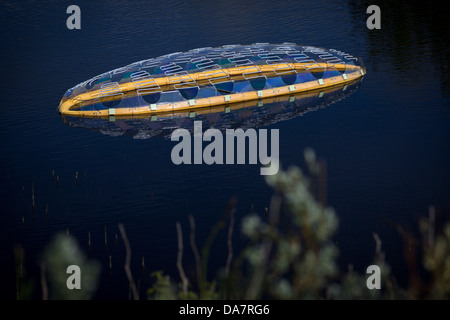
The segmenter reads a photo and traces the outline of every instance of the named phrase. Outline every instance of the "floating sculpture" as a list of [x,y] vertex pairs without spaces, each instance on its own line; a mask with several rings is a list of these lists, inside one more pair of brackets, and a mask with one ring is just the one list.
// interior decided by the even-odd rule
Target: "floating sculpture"
[[130,136],[136,139],[146,139],[154,137],[170,138],[173,131],[181,127],[193,133],[194,127],[194,121],[201,121],[205,130],[211,128],[222,130],[239,128],[244,129],[262,127],[289,120],[313,111],[319,110],[348,97],[358,89],[361,83],[361,78],[350,83],[338,85],[321,90],[274,97],[251,101],[247,101],[224,106],[216,106],[208,108],[200,108],[149,115],[94,117],[78,117],[61,115],[63,121],[66,125],[95,131],[112,136]]
[[182,53],[175,53],[156,58],[141,61],[107,72],[77,85],[66,92],[61,101],[58,110],[61,114],[82,117],[134,116],[145,115],[156,115],[196,109],[230,105],[247,101],[253,101],[280,96],[287,96],[352,82],[362,77],[367,72],[361,59],[337,50],[298,45],[289,43],[279,44],[227,45],[219,48],[201,48]]

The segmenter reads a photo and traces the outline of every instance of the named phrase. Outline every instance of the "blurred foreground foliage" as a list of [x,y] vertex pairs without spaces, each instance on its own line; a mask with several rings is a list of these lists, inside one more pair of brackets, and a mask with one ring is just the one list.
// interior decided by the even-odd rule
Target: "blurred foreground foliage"
[[[45,280],[49,284],[48,293],[48,298],[52,299],[71,300],[90,300],[97,289],[101,266],[99,262],[87,258],[84,253],[80,248],[77,242],[73,237],[58,233],[45,250],[42,258],[41,269],[41,282]],[[67,290],[67,279],[71,274],[67,272],[67,266],[75,265],[79,267],[81,271],[81,275],[80,279],[81,285],[81,290]],[[42,273],[47,269],[48,280]]]
[[[147,291],[147,299],[174,299],[450,299],[450,224],[446,224],[440,232],[436,232],[434,208],[430,208],[429,217],[420,221],[421,240],[417,241],[409,234],[398,228],[405,241],[415,242],[422,251],[418,254],[410,249],[406,254],[410,277],[408,289],[398,286],[389,266],[385,261],[380,238],[374,233],[375,245],[373,264],[379,266],[381,271],[381,289],[368,289],[366,283],[369,274],[359,274],[350,269],[344,272],[339,270],[337,263],[339,251],[332,238],[338,227],[338,219],[333,209],[325,205],[323,188],[324,182],[324,165],[317,161],[314,151],[307,149],[304,154],[308,170],[308,176],[295,166],[266,178],[267,182],[275,191],[264,217],[253,213],[243,218],[240,232],[248,239],[248,245],[238,254],[233,252],[232,240],[236,199],[231,199],[222,217],[212,229],[201,251],[199,251],[195,242],[195,223],[193,217],[189,216],[191,226],[190,233],[190,246],[195,256],[196,270],[194,279],[188,279],[183,269],[182,262],[184,247],[180,224],[177,222],[178,242],[179,247],[177,265],[182,282],[176,281],[161,271],[152,272],[153,284]],[[91,299],[96,290],[100,271],[99,263],[86,258],[75,240],[67,235],[58,235],[44,251],[41,267],[41,283],[43,298],[66,299]],[[211,280],[207,280],[208,260],[211,246],[219,231],[228,225],[228,254],[226,266]],[[26,298],[36,285],[24,282],[23,251],[20,247],[15,249],[17,265],[17,299]],[[81,284],[83,290],[68,290],[66,286],[67,276],[66,267],[73,264],[78,265],[82,271]],[[415,265],[418,255],[423,261],[419,266]]]
[[[374,234],[376,244],[373,264],[379,266],[381,271],[381,289],[368,290],[366,282],[370,274],[359,274],[350,269],[345,272],[339,270],[336,262],[339,252],[337,245],[331,240],[338,227],[338,220],[334,210],[317,200],[313,193],[320,193],[320,182],[322,181],[323,165],[318,162],[312,149],[306,149],[304,155],[308,170],[308,177],[298,167],[292,167],[273,176],[267,176],[266,181],[276,191],[266,212],[268,219],[263,219],[260,215],[251,214],[243,218],[241,231],[249,240],[249,244],[234,260],[233,264],[224,268],[214,280],[206,281],[205,257],[200,257],[202,264],[198,266],[197,279],[190,281],[182,278],[182,282],[178,283],[160,271],[153,274],[155,281],[153,287],[148,290],[148,299],[450,299],[450,224],[445,225],[443,233],[435,235],[434,212],[430,208],[430,218],[420,220],[423,267],[428,273],[426,282],[417,272],[412,274],[409,288],[402,288],[398,286],[384,257],[379,236]],[[229,225],[232,231],[233,216],[233,203],[231,203],[215,229],[224,228],[227,218],[231,217]],[[231,241],[231,232],[227,241]],[[196,249],[191,242],[194,253]]]

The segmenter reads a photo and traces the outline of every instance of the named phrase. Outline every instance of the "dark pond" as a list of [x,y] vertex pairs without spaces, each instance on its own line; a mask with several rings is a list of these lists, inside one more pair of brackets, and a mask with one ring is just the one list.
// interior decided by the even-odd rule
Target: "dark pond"
[[[91,77],[136,61],[201,47],[262,42],[276,43],[289,42],[341,50],[362,58],[367,68],[367,74],[358,88],[344,99],[329,105],[326,96],[307,105],[285,107],[283,122],[255,116],[258,128],[279,129],[281,166],[297,165],[304,168],[303,149],[311,146],[327,164],[327,201],[337,212],[341,226],[335,238],[341,251],[340,262],[343,269],[350,263],[361,273],[371,263],[375,246],[372,233],[377,232],[382,239],[387,259],[401,282],[406,278],[402,240],[395,228],[396,223],[415,229],[418,217],[426,215],[429,205],[436,205],[439,220],[448,217],[450,202],[450,133],[449,24],[444,12],[419,2],[378,2],[382,11],[381,30],[367,30],[367,1],[259,1],[253,4],[242,1],[110,1],[2,1],[0,6],[2,49],[0,53],[1,80],[0,173],[0,262],[2,274],[2,297],[16,299],[16,286],[13,247],[21,244],[25,253],[25,266],[29,277],[39,279],[38,256],[55,233],[69,231],[87,252],[88,231],[92,242],[91,256],[103,263],[103,272],[97,299],[128,299],[128,285],[123,269],[124,249],[122,243],[115,244],[118,223],[124,223],[133,250],[132,267],[141,282],[141,298],[149,282],[148,275],[139,276],[142,256],[147,271],[164,270],[178,280],[176,266],[177,242],[175,224],[178,220],[188,232],[188,214],[194,214],[197,225],[197,241],[202,244],[210,229],[220,217],[229,199],[235,195],[238,200],[236,215],[238,220],[252,210],[262,213],[269,203],[272,192],[260,174],[260,165],[173,165],[170,155],[175,143],[166,138],[171,133],[145,126],[146,139],[136,139],[136,122],[96,123],[61,119],[56,110],[62,96],[67,89]],[[226,263],[226,233],[220,234],[213,248],[212,273]],[[81,6],[82,30],[68,30],[66,8],[72,4]],[[187,252],[185,260],[187,272],[192,272],[193,257]],[[244,239],[236,232],[234,239],[237,248]],[[109,242],[107,253],[104,246],[105,226]],[[112,259],[112,274],[108,271],[109,255]],[[35,195],[35,214],[32,205],[32,187]],[[52,180],[52,171],[58,176],[59,184]],[[35,298],[41,298],[37,282]]]

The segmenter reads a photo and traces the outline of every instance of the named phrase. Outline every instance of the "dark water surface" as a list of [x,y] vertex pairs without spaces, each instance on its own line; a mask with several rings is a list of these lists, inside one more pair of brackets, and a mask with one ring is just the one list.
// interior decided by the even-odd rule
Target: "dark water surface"
[[[2,296],[14,300],[16,294],[13,246],[20,244],[25,250],[26,266],[30,276],[39,276],[37,261],[41,251],[55,233],[68,229],[86,251],[88,231],[93,239],[91,256],[103,262],[102,283],[96,298],[128,299],[128,285],[122,268],[124,256],[123,244],[114,244],[119,221],[125,225],[133,250],[132,268],[139,273],[143,255],[147,271],[164,269],[178,280],[175,264],[177,249],[175,222],[179,220],[188,232],[188,214],[194,214],[197,224],[197,241],[202,243],[232,196],[238,197],[237,218],[242,217],[253,209],[262,213],[269,203],[272,192],[259,173],[260,165],[210,166],[203,165],[177,166],[171,162],[170,153],[175,143],[161,137],[134,139],[129,135],[113,136],[64,125],[56,110],[62,96],[67,89],[98,74],[144,59],[200,47],[261,42],[279,43],[288,42],[338,49],[362,58],[367,68],[367,74],[358,90],[347,98],[323,109],[263,127],[280,131],[280,160],[283,166],[294,165],[304,166],[302,155],[305,147],[313,147],[320,158],[326,159],[328,167],[328,203],[336,209],[341,226],[336,237],[341,252],[340,261],[343,268],[351,262],[360,273],[371,263],[374,249],[373,232],[380,234],[388,259],[399,278],[405,273],[401,240],[391,222],[414,228],[418,217],[426,214],[430,204],[436,205],[439,218],[448,217],[450,202],[450,138],[449,23],[443,13],[424,4],[415,7],[412,2],[382,2],[382,30],[366,29],[366,8],[370,4],[363,1],[260,1],[253,3],[242,1],[114,1],[2,1],[0,6],[2,49],[0,53],[0,65],[2,73],[0,103],[0,195]],[[82,13],[82,30],[66,29],[66,8],[73,3],[79,5]],[[225,236],[221,235],[213,248],[214,269],[224,265],[227,257]],[[192,272],[192,256],[187,250],[185,268]],[[34,184],[36,208],[34,217],[30,192]],[[141,297],[145,296],[147,276],[142,277]],[[108,253],[104,246],[104,227],[108,230]],[[59,178],[59,189],[52,179],[52,169]],[[108,270],[109,255],[113,263],[112,277]],[[237,247],[242,238],[237,231],[234,240]],[[80,175],[75,185],[75,172]]]

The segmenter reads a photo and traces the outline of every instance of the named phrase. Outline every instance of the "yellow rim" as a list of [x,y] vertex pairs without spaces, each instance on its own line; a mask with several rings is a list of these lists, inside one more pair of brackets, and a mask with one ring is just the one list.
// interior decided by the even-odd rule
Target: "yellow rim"
[[[72,109],[83,103],[94,102],[99,96],[99,90],[95,90],[90,92],[81,94],[75,97],[63,99],[58,109],[61,114],[65,115],[91,117],[100,117],[112,115],[125,116],[156,114],[223,105],[278,96],[304,92],[350,82],[363,76],[364,72],[362,68],[357,66],[344,64],[337,64],[332,66],[339,71],[346,71],[344,75],[302,83],[257,91],[246,92],[220,96],[182,101],[171,103],[161,103],[153,105],[141,106],[130,108],[112,108],[101,110],[82,111]],[[242,76],[246,73],[260,72],[263,74],[276,72],[280,70],[285,73],[300,71],[313,68],[328,68],[327,64],[321,63],[309,64],[295,63],[297,64],[281,63],[283,64],[262,65],[257,68],[254,66],[212,70],[183,75],[155,78],[153,80],[159,87],[170,86],[187,82],[197,82],[215,80],[221,72],[226,73],[231,77],[237,77]],[[143,90],[146,80],[130,82],[118,85],[120,92],[129,96],[134,96],[139,94],[136,88],[141,85]],[[102,99],[102,101],[111,101],[124,98],[121,96],[113,95]]]

